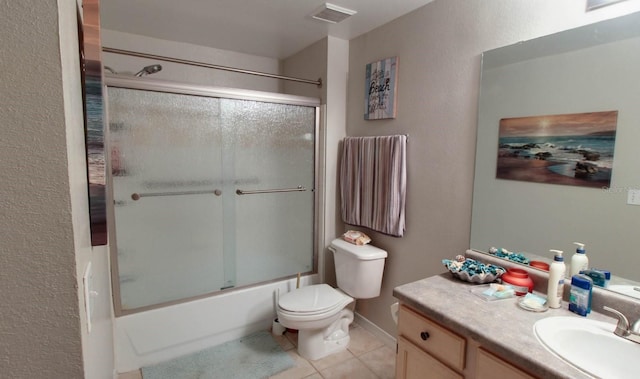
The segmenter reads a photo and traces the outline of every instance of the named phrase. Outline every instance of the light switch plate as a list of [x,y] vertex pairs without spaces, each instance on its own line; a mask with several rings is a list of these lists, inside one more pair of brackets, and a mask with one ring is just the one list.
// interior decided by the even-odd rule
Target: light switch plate
[[627,204],[632,205],[640,205],[640,189],[629,189],[628,191]]
[[86,317],[87,327],[87,332],[90,333],[91,331],[91,318],[93,307],[92,292],[93,294],[93,280],[92,265],[90,261],[85,270],[83,277],[83,283],[84,301]]

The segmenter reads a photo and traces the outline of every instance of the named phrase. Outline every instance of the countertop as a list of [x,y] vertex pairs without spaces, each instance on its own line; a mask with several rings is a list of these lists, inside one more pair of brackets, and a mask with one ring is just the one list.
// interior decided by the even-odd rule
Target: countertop
[[[543,378],[565,378],[576,379],[593,377],[575,368],[546,350],[534,335],[533,326],[538,319],[556,316],[582,317],[567,310],[566,300],[560,309],[550,309],[544,312],[530,312],[522,309],[516,304],[519,298],[515,298],[487,301],[479,297],[471,292],[477,285],[454,279],[449,272],[396,287],[392,294],[402,303],[411,307],[444,326],[461,335],[475,340],[485,347],[534,375]],[[586,318],[616,323],[615,319],[592,311]]]

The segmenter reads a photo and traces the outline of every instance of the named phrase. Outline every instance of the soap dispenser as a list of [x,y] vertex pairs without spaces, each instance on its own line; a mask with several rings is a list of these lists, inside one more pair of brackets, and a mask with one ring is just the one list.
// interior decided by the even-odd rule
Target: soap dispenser
[[572,257],[570,267],[570,273],[569,277],[573,277],[575,275],[580,273],[580,272],[588,269],[588,258],[584,248],[584,244],[577,242],[573,243],[578,246],[576,252]]
[[563,256],[563,251],[557,250],[549,250],[554,253],[554,259],[550,266],[549,273],[547,293],[547,302],[550,308],[560,308],[561,304],[564,287],[564,281],[566,269]]

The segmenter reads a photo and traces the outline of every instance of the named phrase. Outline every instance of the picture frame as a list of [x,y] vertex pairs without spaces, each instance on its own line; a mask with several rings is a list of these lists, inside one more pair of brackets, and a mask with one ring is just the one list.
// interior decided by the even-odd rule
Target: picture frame
[[390,119],[396,118],[397,88],[398,57],[389,57],[366,65],[365,76],[365,104],[364,120]]
[[91,239],[91,246],[102,246],[108,243],[106,207],[106,181],[105,128],[102,62],[101,57],[99,0],[82,0],[82,23],[79,27],[80,49],[80,63],[82,68],[85,132],[85,140],[87,159],[87,169],[89,197],[89,212]]
[[496,173],[496,179],[502,179],[597,188],[609,187],[611,183],[617,123],[618,111],[600,111],[596,112],[505,118],[500,120]]

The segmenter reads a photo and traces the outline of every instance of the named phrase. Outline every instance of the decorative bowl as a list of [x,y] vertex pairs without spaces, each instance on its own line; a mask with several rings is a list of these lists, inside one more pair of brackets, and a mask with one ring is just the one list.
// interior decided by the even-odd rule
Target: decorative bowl
[[521,253],[511,252],[504,248],[499,248],[491,247],[488,252],[500,258],[506,259],[513,262],[520,263],[525,265],[529,265],[529,259],[525,255]]
[[550,266],[549,265],[548,263],[541,261],[530,261],[530,266],[533,267],[540,269],[544,271],[549,271]]
[[462,260],[458,258],[454,260],[443,259],[442,262],[452,275],[454,277],[460,280],[473,283],[482,284],[494,282],[504,274],[507,271],[502,267],[490,264],[486,264],[469,258]]
[[522,269],[516,268],[509,268],[506,273],[502,275],[502,282],[512,285],[514,287],[517,296],[521,296],[533,291],[534,284],[532,279],[528,276],[528,272]]

